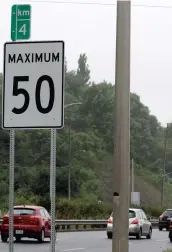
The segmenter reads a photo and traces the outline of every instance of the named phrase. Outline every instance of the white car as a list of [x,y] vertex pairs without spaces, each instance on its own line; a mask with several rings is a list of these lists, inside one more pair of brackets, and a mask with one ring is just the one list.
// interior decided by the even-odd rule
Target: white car
[[[129,211],[129,236],[136,236],[137,239],[141,239],[142,236],[146,236],[147,239],[151,239],[152,233],[152,225],[151,223],[146,216],[143,210],[142,209],[138,209],[130,208]],[[113,213],[112,213],[108,220],[107,227],[107,235],[108,239],[112,239],[113,233]]]

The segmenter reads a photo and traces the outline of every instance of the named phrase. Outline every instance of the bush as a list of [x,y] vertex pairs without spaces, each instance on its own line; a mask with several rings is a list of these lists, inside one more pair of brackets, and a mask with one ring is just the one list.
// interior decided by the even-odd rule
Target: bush
[[[59,219],[107,219],[111,213],[112,211],[112,204],[102,203],[97,202],[95,199],[85,199],[81,198],[73,199],[69,200],[65,198],[61,198],[60,200],[59,197],[56,201],[56,218]],[[49,212],[51,208],[51,204],[50,199],[48,194],[43,197],[40,197],[32,195],[26,196],[27,195],[18,194],[15,198],[15,205],[22,204],[40,205],[45,207]],[[138,207],[143,209],[147,215],[151,217],[152,218],[157,218],[162,214],[165,209],[165,207],[155,206],[147,206],[143,205],[145,206],[131,206],[137,208],[139,208]],[[0,204],[0,209],[2,213],[6,213],[8,209],[8,202],[3,202],[1,206]]]
[[[56,208],[57,218],[60,219],[107,219],[111,213],[113,208],[112,204],[101,203],[99,204],[95,201],[90,201],[82,199],[73,199],[69,201],[68,199],[58,199],[57,201]],[[146,214],[152,218],[159,218],[160,215],[164,212],[165,208],[166,207],[154,206],[139,206],[139,208],[142,208],[145,212]],[[134,206],[132,207],[138,208],[138,206]]]
[[155,206],[144,206],[140,207],[145,211],[145,213],[153,218],[159,218],[160,215],[164,212],[166,208],[165,207]]
[[78,199],[74,200],[70,200],[70,201],[66,199],[58,199],[57,202],[56,206],[57,216],[58,219],[104,219],[108,218],[112,211],[112,206],[104,203],[98,204],[98,202],[93,202],[89,201],[85,202],[86,201]]

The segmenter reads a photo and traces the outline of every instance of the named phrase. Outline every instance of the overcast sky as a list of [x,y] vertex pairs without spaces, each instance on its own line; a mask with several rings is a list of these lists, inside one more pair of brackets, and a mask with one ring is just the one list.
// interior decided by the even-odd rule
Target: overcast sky
[[[88,57],[88,61],[91,71],[91,79],[97,82],[104,80],[114,83],[115,75],[115,50],[116,16],[116,5],[97,5],[71,4],[59,3],[48,0],[44,2],[19,0],[20,1],[6,0],[1,2],[0,31],[0,71],[2,71],[3,59],[3,43],[10,40],[10,30],[11,8],[12,4],[30,3],[32,6],[32,33],[31,40],[64,40],[66,43],[66,55],[68,63],[68,69],[75,69],[77,66],[77,61],[80,53],[86,53]],[[172,121],[172,0],[132,0],[132,7],[131,30],[131,91],[139,94],[143,103],[148,106],[152,114],[156,115],[159,121],[164,125],[168,122]],[[116,0],[75,0],[81,3],[87,2],[116,4]],[[66,0],[66,2],[73,2],[74,0]],[[162,5],[165,7],[153,7]]]

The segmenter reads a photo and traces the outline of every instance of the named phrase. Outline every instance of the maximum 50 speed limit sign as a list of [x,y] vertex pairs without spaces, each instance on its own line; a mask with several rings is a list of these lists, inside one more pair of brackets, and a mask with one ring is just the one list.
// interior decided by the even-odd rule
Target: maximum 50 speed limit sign
[[4,80],[3,85],[3,123],[2,127],[5,129],[16,128],[63,128],[64,110],[64,97],[63,93],[64,75],[64,41],[37,41],[35,42],[13,42],[5,43],[4,48],[4,69],[3,76]]

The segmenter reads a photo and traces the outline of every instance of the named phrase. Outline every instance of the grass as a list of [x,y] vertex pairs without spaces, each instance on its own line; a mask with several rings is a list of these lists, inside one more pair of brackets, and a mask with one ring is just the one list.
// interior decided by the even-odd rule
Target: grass
[[[160,174],[156,174],[149,171],[145,169],[137,169],[135,172],[135,191],[136,191],[140,192],[141,200],[141,204],[152,205],[161,205],[161,178]],[[172,179],[166,179],[164,185],[164,205],[168,207],[169,206],[170,207],[172,203]]]

